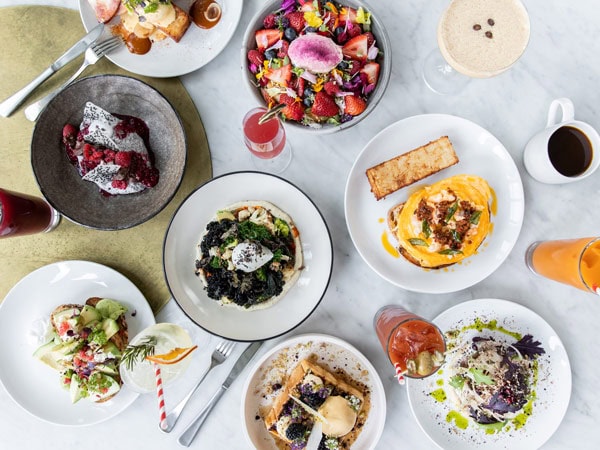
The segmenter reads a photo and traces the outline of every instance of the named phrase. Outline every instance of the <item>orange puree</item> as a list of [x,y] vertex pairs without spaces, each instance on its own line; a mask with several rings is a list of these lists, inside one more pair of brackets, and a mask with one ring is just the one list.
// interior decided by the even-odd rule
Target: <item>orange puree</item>
[[600,239],[589,238],[549,241],[542,242],[534,249],[532,257],[532,266],[536,273],[556,281],[564,283],[583,290],[595,290],[600,284]]

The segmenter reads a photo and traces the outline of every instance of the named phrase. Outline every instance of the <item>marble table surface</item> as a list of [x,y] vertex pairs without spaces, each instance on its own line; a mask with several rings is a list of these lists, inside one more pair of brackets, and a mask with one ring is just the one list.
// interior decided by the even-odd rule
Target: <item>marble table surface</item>
[[[502,298],[522,304],[542,316],[562,338],[571,361],[573,380],[571,400],[564,420],[543,449],[595,448],[600,439],[600,367],[593,341],[599,336],[600,301],[594,296],[533,275],[524,265],[524,254],[528,244],[534,240],[597,235],[600,215],[594,206],[600,197],[600,172],[580,182],[562,185],[542,185],[527,174],[522,161],[523,149],[530,137],[545,126],[548,106],[555,97],[570,97],[575,104],[576,117],[600,129],[598,74],[600,70],[600,3],[595,0],[580,0],[572,2],[524,0],[531,19],[531,40],[522,58],[510,71],[491,79],[474,81],[458,96],[440,96],[427,89],[420,75],[424,57],[435,47],[435,28],[448,0],[371,0],[372,8],[380,14],[393,43],[393,73],[385,96],[374,112],[357,126],[342,133],[317,137],[289,129],[288,137],[294,148],[294,160],[284,176],[305,191],[317,204],[330,228],[335,255],[332,279],[324,299],[313,315],[290,335],[311,332],[327,333],[349,341],[368,357],[382,377],[387,398],[387,422],[377,449],[405,448],[420,449],[434,448],[411,414],[405,389],[396,383],[391,368],[376,339],[371,322],[377,308],[393,302],[430,319],[451,306],[476,298]],[[489,277],[469,288],[454,293],[429,295],[406,291],[383,280],[366,265],[354,247],[346,227],[343,202],[346,177],[358,153],[375,134],[396,121],[422,113],[444,113],[464,117],[486,128],[504,144],[516,163],[522,179],[526,205],[523,225],[517,243],[504,263]],[[43,422],[25,412],[0,388],[0,449],[71,449],[136,448],[153,449],[178,448],[177,437],[225,376],[231,363],[214,370],[172,434],[162,434],[157,427],[156,398],[152,395],[140,396],[132,406],[113,419],[90,427],[63,428]],[[252,15],[261,7],[261,0],[244,1],[243,17],[228,47],[208,65],[181,78],[197,106],[208,135],[215,175],[253,168],[242,143],[241,118],[255,103],[241,82],[239,55],[243,33]],[[250,449],[242,432],[240,405],[244,373],[220,402],[191,447],[217,449]],[[203,350],[194,356],[197,367],[208,365],[208,356],[216,341],[188,321],[172,300],[157,317],[157,321],[177,322],[189,329]],[[167,403],[173,405],[195,381],[191,375],[169,390]],[[0,6],[37,3],[73,7],[73,1],[1,0]],[[277,343],[267,342],[260,355]]]

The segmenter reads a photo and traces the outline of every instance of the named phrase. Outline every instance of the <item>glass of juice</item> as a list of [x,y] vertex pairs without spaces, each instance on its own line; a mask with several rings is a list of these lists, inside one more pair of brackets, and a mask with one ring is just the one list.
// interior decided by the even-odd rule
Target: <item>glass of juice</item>
[[252,156],[252,161],[255,167],[259,170],[274,173],[281,173],[288,167],[292,157],[292,149],[286,138],[286,134],[282,123],[276,116],[259,124],[259,121],[264,114],[267,113],[267,109],[260,107],[251,110],[246,114],[243,120],[243,127],[244,141]]
[[397,374],[413,378],[424,378],[434,373],[443,364],[446,347],[444,335],[436,325],[409,311],[400,306],[394,305],[389,305],[379,309],[374,318],[374,327],[380,342],[390,361],[397,370]]
[[531,244],[526,252],[525,258],[527,266],[535,273],[545,277],[577,288],[588,292],[592,292],[600,295],[600,237],[587,237],[583,238],[560,240],[538,241]]
[[424,62],[423,75],[426,84],[434,91],[443,95],[459,93],[473,78],[487,78],[495,76],[507,70],[520,58],[528,44],[530,33],[530,23],[527,11],[520,0],[452,0],[440,19],[437,29],[438,48],[431,52]]
[[60,221],[60,214],[47,203],[44,199],[37,197],[2,189],[0,189],[0,238],[19,236],[51,231],[57,226]]

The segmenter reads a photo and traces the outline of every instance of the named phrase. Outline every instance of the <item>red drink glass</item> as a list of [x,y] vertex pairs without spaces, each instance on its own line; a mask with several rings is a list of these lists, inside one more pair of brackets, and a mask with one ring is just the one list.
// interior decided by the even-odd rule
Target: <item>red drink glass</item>
[[244,140],[247,147],[253,156],[252,161],[256,168],[276,173],[281,172],[286,169],[290,162],[292,157],[291,148],[287,142],[284,128],[280,120],[275,117],[266,121],[261,124],[259,120],[268,110],[264,108],[254,108],[247,113],[243,120],[243,126]]
[[44,199],[16,192],[0,189],[0,238],[25,235],[50,231],[56,227],[60,220],[60,214],[50,206]]
[[434,373],[442,365],[446,348],[444,335],[434,324],[406,310],[400,306],[389,305],[380,309],[376,314],[374,320],[374,326],[380,342],[390,361],[402,375],[412,378],[424,378]]

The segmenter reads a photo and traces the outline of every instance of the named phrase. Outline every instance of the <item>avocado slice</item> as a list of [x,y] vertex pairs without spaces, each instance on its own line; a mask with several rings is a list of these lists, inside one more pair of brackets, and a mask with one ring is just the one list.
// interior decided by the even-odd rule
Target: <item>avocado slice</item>
[[88,305],[84,305],[80,313],[81,321],[84,326],[89,324],[93,321],[100,321],[102,318],[102,316],[98,310],[92,306]]
[[119,357],[121,356],[121,352],[115,344],[111,341],[108,341],[102,348],[102,352],[113,357]]
[[77,374],[73,374],[71,378],[70,388],[69,390],[72,403],[75,403],[81,399],[88,396],[87,388],[86,388],[85,383]]
[[110,318],[116,321],[123,313],[127,312],[127,308],[122,305],[114,300],[104,298],[97,303],[95,307],[98,312],[105,318]]
[[116,321],[116,320],[109,318],[107,318],[103,320],[102,324],[102,328],[106,334],[106,338],[109,339],[119,331],[119,326]]

